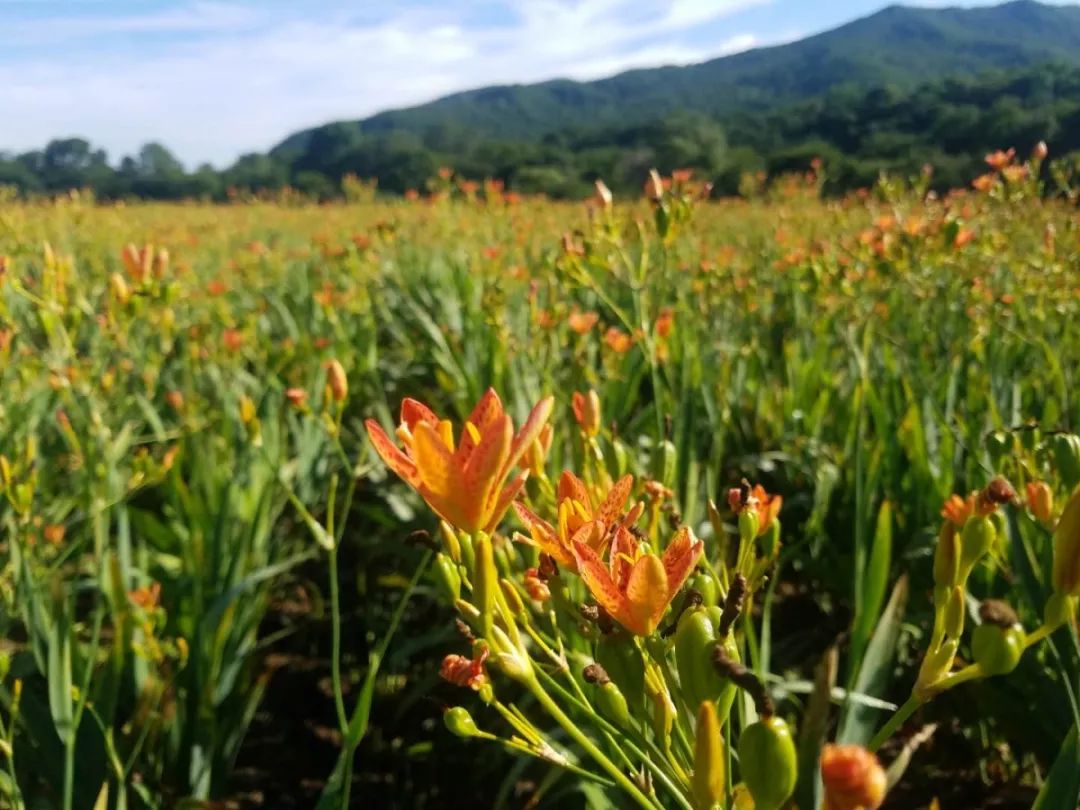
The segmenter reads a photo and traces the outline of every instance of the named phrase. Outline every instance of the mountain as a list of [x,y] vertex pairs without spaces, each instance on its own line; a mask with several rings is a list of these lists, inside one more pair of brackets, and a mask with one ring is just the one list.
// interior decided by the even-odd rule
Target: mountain
[[425,138],[445,127],[467,131],[471,136],[534,141],[562,129],[643,123],[679,109],[721,118],[732,113],[762,112],[814,98],[840,87],[864,88],[881,85],[904,87],[947,76],[966,76],[994,69],[1016,69],[1049,62],[1080,65],[1080,6],[1051,6],[1028,0],[1018,0],[993,7],[934,9],[892,6],[832,30],[793,43],[756,49],[694,65],[633,70],[602,80],[587,82],[556,80],[536,84],[495,86],[458,93],[415,107],[379,113],[367,119],[317,127],[292,135],[270,152],[283,160],[303,153],[326,127],[366,133],[408,132]]

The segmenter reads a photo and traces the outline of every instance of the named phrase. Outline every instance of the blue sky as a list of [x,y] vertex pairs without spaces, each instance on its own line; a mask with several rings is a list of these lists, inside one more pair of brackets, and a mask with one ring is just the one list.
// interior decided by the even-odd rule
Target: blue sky
[[[295,130],[331,120],[359,118],[384,109],[420,103],[454,91],[496,83],[528,82],[557,77],[594,79],[632,67],[686,63],[806,36],[877,10],[887,3],[874,0],[397,0],[346,3],[339,0],[0,0],[0,151],[38,148],[54,136],[80,135],[107,149],[113,162],[151,139],[163,142],[189,166],[206,160],[222,166],[244,151],[265,150]],[[917,5],[990,5],[968,0],[960,2],[921,2]]]

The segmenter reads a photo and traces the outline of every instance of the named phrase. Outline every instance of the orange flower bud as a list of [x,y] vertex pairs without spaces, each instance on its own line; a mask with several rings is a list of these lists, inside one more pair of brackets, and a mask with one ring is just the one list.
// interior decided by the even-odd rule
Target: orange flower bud
[[174,410],[179,411],[183,408],[184,402],[184,395],[178,390],[171,390],[167,392],[165,399],[168,405]]
[[601,409],[598,394],[591,388],[586,395],[575,391],[572,397],[572,407],[575,418],[584,433],[588,436],[595,436],[599,433],[601,425]]
[[1028,506],[1033,515],[1040,521],[1044,523],[1050,523],[1052,519],[1053,505],[1053,493],[1050,487],[1046,482],[1038,481],[1027,482],[1026,489]]
[[306,401],[307,393],[305,389],[296,387],[290,387],[285,392],[286,401],[293,407],[298,408],[302,407]]
[[343,402],[348,393],[348,386],[346,374],[344,368],[338,360],[332,359],[326,363],[327,383],[333,399],[337,402]]
[[886,774],[875,756],[860,746],[827,744],[824,748],[820,760],[820,766],[825,795],[824,810],[876,810],[884,800],[887,787]]
[[543,602],[547,601],[551,596],[549,587],[546,583],[540,576],[537,568],[530,568],[525,572],[524,579],[524,586],[530,597],[533,601]]
[[1035,160],[1044,160],[1048,154],[1048,148],[1045,141],[1039,141],[1033,149],[1032,156]]

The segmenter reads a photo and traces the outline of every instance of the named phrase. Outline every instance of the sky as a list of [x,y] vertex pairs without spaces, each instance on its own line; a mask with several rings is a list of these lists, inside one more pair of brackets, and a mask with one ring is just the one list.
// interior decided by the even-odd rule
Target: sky
[[[375,0],[348,3],[333,0],[0,0],[0,150],[14,152],[40,148],[53,137],[81,136],[106,149],[113,163],[151,140],[163,143],[190,168],[205,161],[221,168],[244,152],[264,151],[297,130],[334,120],[362,118],[378,111],[417,104],[457,91],[491,84],[532,82],[552,78],[594,79],[635,67],[692,63],[754,47],[794,40],[876,11],[888,3],[873,0]],[[989,5],[993,2],[910,2],[923,6]]]

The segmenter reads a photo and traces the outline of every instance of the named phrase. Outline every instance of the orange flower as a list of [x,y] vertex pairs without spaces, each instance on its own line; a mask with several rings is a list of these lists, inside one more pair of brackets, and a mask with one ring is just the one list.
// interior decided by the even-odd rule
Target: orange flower
[[959,528],[963,527],[969,518],[976,515],[985,516],[992,514],[996,509],[996,504],[979,494],[973,492],[965,498],[955,494],[949,497],[943,505],[941,512],[942,517],[951,522]]
[[596,312],[590,311],[582,312],[576,309],[569,314],[567,321],[572,331],[580,335],[587,333],[594,327],[600,317]]
[[633,341],[631,336],[615,327],[610,327],[605,334],[605,341],[610,348],[617,353],[621,354],[625,353],[631,348]]
[[783,501],[782,496],[768,494],[761,485],[755,485],[751,488],[745,486],[730,489],[728,493],[728,504],[737,515],[745,509],[752,509],[756,511],[758,518],[758,536],[764,535],[778,517]]
[[633,476],[628,474],[615,483],[603,497],[594,497],[580,478],[568,471],[563,471],[557,489],[557,526],[553,526],[519,502],[512,504],[516,514],[530,532],[529,538],[519,534],[514,537],[535,546],[559,563],[573,571],[579,570],[573,549],[575,542],[585,543],[599,553],[604,552],[610,528],[617,525],[624,527],[633,523],[641,514],[641,507],[636,507],[620,520],[620,515],[633,485]]
[[161,587],[160,582],[154,582],[147,586],[143,586],[128,593],[129,598],[133,604],[146,610],[150,610],[156,607],[159,602]]
[[606,566],[597,551],[586,543],[575,541],[573,547],[581,577],[601,607],[625,628],[636,635],[648,636],[656,629],[667,607],[682,586],[702,552],[703,543],[695,539],[690,529],[685,526],[677,532],[662,556],[642,552],[640,544],[628,529],[619,527],[616,531],[609,556],[609,562]]
[[1015,149],[1011,148],[1007,151],[998,150],[985,156],[985,162],[994,169],[1000,171],[1010,164],[1015,156]]
[[306,390],[298,387],[291,387],[285,390],[285,399],[292,407],[299,408],[305,404],[307,396]]
[[515,436],[512,423],[495,391],[489,388],[470,415],[455,446],[452,423],[441,420],[426,406],[410,397],[403,401],[397,435],[404,445],[404,451],[398,448],[373,419],[365,422],[370,440],[385,463],[416,490],[439,516],[458,528],[471,533],[494,530],[527,478],[529,472],[523,471],[504,487],[504,481],[539,435],[553,408],[553,397],[547,397],[535,406],[522,429]]
[[659,314],[655,324],[655,331],[657,336],[661,339],[666,339],[669,335],[674,324],[674,310],[670,307],[664,307]]
[[886,774],[875,755],[858,745],[843,745],[825,744],[820,759],[820,767],[825,796],[823,810],[875,810],[883,803],[887,788]]

